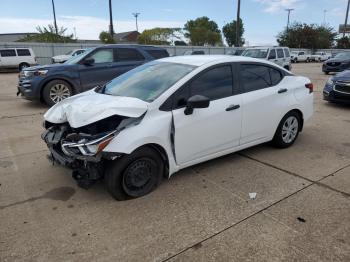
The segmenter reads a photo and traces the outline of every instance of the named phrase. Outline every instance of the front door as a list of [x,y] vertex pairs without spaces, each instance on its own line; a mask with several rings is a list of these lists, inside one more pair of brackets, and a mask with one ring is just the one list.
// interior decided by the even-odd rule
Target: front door
[[[176,160],[178,164],[183,166],[187,165],[206,157],[232,148],[239,144],[241,128],[241,96],[234,93],[232,71],[231,65],[223,65],[208,69],[183,87],[183,90],[179,90],[182,95],[179,99],[179,108],[176,108],[176,103],[173,111],[174,129],[174,140]],[[193,96],[194,95],[202,95],[207,97],[211,100],[208,108],[194,109],[193,113],[189,115],[184,114],[184,98]]]

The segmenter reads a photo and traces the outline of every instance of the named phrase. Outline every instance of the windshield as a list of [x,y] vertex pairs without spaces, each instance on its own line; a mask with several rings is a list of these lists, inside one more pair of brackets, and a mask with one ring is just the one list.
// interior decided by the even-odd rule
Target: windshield
[[165,62],[154,61],[138,67],[116,78],[107,84],[106,85],[103,93],[115,96],[132,97],[140,99],[147,102],[151,102],[153,101],[178,81],[193,70],[196,66]]
[[87,49],[86,51],[78,55],[73,56],[70,58],[65,62],[63,63],[66,64],[75,64],[79,62],[83,56],[87,55],[94,49]]
[[64,55],[71,55],[73,52],[73,50],[70,51]]
[[246,49],[242,54],[242,56],[250,57],[255,58],[265,58],[267,57],[268,49]]
[[335,57],[335,58],[346,59],[350,59],[350,52],[346,52],[348,53],[338,53]]

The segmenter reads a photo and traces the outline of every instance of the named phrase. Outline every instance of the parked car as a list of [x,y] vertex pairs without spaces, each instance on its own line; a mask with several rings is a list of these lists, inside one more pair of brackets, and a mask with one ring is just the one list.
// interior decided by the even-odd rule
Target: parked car
[[313,114],[313,86],[309,79],[301,76],[296,76],[268,61],[238,56],[208,56],[180,56],[161,59],[140,66],[120,76],[103,86],[69,98],[57,104],[46,112],[44,125],[47,130],[41,135],[48,147],[53,160],[58,163],[73,169],[73,176],[81,186],[88,187],[96,181],[103,179],[113,197],[119,200],[143,196],[149,193],[158,186],[163,177],[167,177],[184,168],[265,142],[272,141],[275,146],[282,148],[290,147],[295,141],[304,124]]
[[290,71],[292,67],[291,64],[290,52],[288,47],[254,47],[252,48],[248,48],[243,51],[242,56],[243,56],[268,60]]
[[336,54],[335,57],[327,60],[323,63],[322,70],[325,74],[329,74],[331,72],[340,72],[350,68],[350,52],[344,52]]
[[0,68],[11,69],[17,69],[20,71],[27,67],[34,66],[32,65],[37,65],[37,63],[35,55],[32,49],[30,48],[1,48],[0,51]]
[[291,54],[291,61],[295,63],[302,62],[310,62],[311,56],[312,55],[305,53],[307,52],[302,51],[296,52],[297,51],[292,51]]
[[310,60],[313,61],[318,62],[325,61],[331,58],[333,56],[329,53],[323,52],[316,52],[313,56],[312,54]]
[[325,86],[323,90],[323,96],[324,100],[331,102],[348,103],[350,103],[350,71],[346,70],[332,77],[330,77]]
[[231,55],[238,56],[242,55],[243,51],[244,53],[245,48],[236,48],[232,50],[231,50],[226,53],[227,55]]
[[52,57],[52,63],[63,63],[65,62],[71,58],[79,55],[85,52],[87,50],[85,49],[74,49],[63,55],[60,55]]
[[20,73],[18,88],[18,93],[22,94],[24,98],[31,100],[40,100],[51,106],[71,96],[104,84],[116,77],[146,62],[163,57],[168,57],[169,55],[166,49],[151,46],[131,45],[105,45],[88,51],[69,60],[62,64],[53,64],[27,68]]
[[189,50],[185,51],[183,55],[205,55],[205,52],[202,50]]

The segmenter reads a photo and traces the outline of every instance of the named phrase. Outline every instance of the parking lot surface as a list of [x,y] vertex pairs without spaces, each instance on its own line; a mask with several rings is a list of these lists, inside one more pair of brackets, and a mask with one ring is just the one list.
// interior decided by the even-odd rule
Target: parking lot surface
[[[313,261],[350,261],[350,107],[327,103],[322,100],[322,88],[328,77],[321,73],[321,64],[294,64],[294,73],[309,77],[315,85],[315,111],[312,120],[306,124],[294,146],[280,151],[265,144],[186,169],[165,180],[157,190],[149,195],[138,199],[121,202],[115,201],[105,190],[102,182],[87,190],[77,187],[69,170],[50,163],[46,158],[48,151],[40,138],[42,115],[47,110],[45,106],[16,97],[17,73],[0,73],[0,261]],[[255,200],[249,197],[249,193],[257,193]]]

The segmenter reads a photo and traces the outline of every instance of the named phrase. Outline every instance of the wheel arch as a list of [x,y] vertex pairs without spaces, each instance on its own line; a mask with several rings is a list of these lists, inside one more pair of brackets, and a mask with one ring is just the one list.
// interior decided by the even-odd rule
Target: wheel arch
[[304,117],[302,111],[300,109],[294,108],[296,109],[293,109],[287,112],[283,117],[288,114],[292,112],[296,112],[299,116],[301,121],[301,124],[299,128],[300,133],[303,129],[304,123]]
[[73,95],[77,94],[77,89],[73,82],[73,81],[70,80],[66,78],[62,77],[57,77],[46,80],[41,86],[40,91],[40,101],[43,102],[43,92],[45,88],[47,85],[48,84],[53,81],[58,80],[64,81],[68,83],[72,89]]

